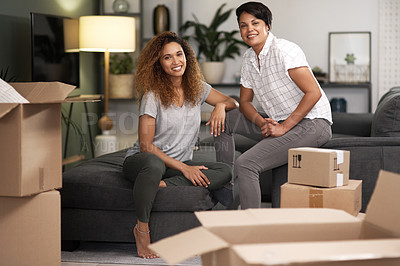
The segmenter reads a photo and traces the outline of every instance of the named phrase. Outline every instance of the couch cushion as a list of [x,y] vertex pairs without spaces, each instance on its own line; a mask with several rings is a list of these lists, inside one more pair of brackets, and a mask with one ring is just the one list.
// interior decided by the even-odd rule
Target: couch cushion
[[394,88],[391,90],[382,97],[374,114],[371,129],[371,137],[391,137],[400,136],[400,89]]
[[336,112],[332,112],[333,125],[332,126],[333,138],[342,137],[351,137],[349,136],[358,137],[356,136],[365,137],[369,137],[371,133],[371,126],[373,115],[370,113],[352,113]]
[[[122,167],[126,150],[122,150],[114,153],[104,155],[85,162],[63,173],[63,186],[61,190],[61,201],[62,207],[104,210],[134,210],[133,191],[133,184],[128,180],[123,177]],[[158,192],[153,205],[153,211],[191,211],[208,210],[215,206],[208,190],[202,187],[183,186],[185,187],[169,187],[161,189]]]

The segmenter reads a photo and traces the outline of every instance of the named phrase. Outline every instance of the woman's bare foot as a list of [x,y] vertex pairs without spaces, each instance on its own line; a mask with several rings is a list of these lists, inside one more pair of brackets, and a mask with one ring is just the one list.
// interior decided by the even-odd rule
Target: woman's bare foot
[[[136,243],[137,251],[138,255],[143,258],[148,259],[158,258],[159,256],[148,248],[148,246],[150,243],[150,232],[147,223],[142,223],[138,221],[138,223],[134,228],[134,235]],[[139,222],[142,225],[138,226]],[[141,228],[143,229],[139,229],[139,227]]]
[[164,187],[166,187],[166,185],[165,181],[161,180],[159,184],[159,188]]

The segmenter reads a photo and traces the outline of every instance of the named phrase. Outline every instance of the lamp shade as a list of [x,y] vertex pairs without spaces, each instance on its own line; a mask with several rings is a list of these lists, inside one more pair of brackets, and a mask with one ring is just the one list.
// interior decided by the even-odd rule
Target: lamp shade
[[63,20],[64,40],[64,46],[65,52],[79,52],[79,20],[77,19],[69,19],[69,18]]
[[79,45],[81,51],[94,52],[131,52],[135,51],[135,18],[131,17],[117,16],[84,16],[79,18]]

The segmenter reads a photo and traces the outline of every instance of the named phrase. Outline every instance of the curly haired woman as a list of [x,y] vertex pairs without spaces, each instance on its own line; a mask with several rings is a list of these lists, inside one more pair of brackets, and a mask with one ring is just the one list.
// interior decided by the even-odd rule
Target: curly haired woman
[[231,167],[223,163],[201,163],[192,161],[193,149],[198,136],[201,119],[201,104],[205,102],[215,107],[207,124],[210,128],[213,135],[218,135],[224,130],[225,112],[237,107],[237,101],[217,91],[203,81],[202,75],[193,51],[187,42],[172,32],[164,32],[155,37],[148,43],[139,56],[136,75],[136,87],[138,92],[139,108],[139,137],[134,146],[127,151],[124,163],[124,173],[126,178],[134,182],[133,194],[138,219],[134,231],[138,255],[144,258],[156,258],[157,254],[148,249],[150,242],[149,220],[153,202],[159,187],[176,186],[201,186],[207,188],[215,198],[225,205],[229,205],[232,201],[232,191],[224,187],[231,181],[232,175]]

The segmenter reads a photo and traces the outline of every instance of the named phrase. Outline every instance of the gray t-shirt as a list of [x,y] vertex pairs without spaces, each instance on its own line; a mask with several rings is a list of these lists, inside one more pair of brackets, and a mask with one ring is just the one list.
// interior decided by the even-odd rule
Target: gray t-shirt
[[[185,102],[181,108],[174,105],[165,108],[152,92],[146,94],[142,99],[139,113],[139,117],[145,114],[155,118],[155,134],[153,144],[167,155],[180,161],[192,160],[193,150],[194,146],[197,140],[201,121],[201,106],[205,101],[211,90],[211,86],[204,82],[204,90],[198,103],[194,106]],[[140,152],[139,143],[139,138],[132,148],[128,149],[126,156],[127,157]]]

